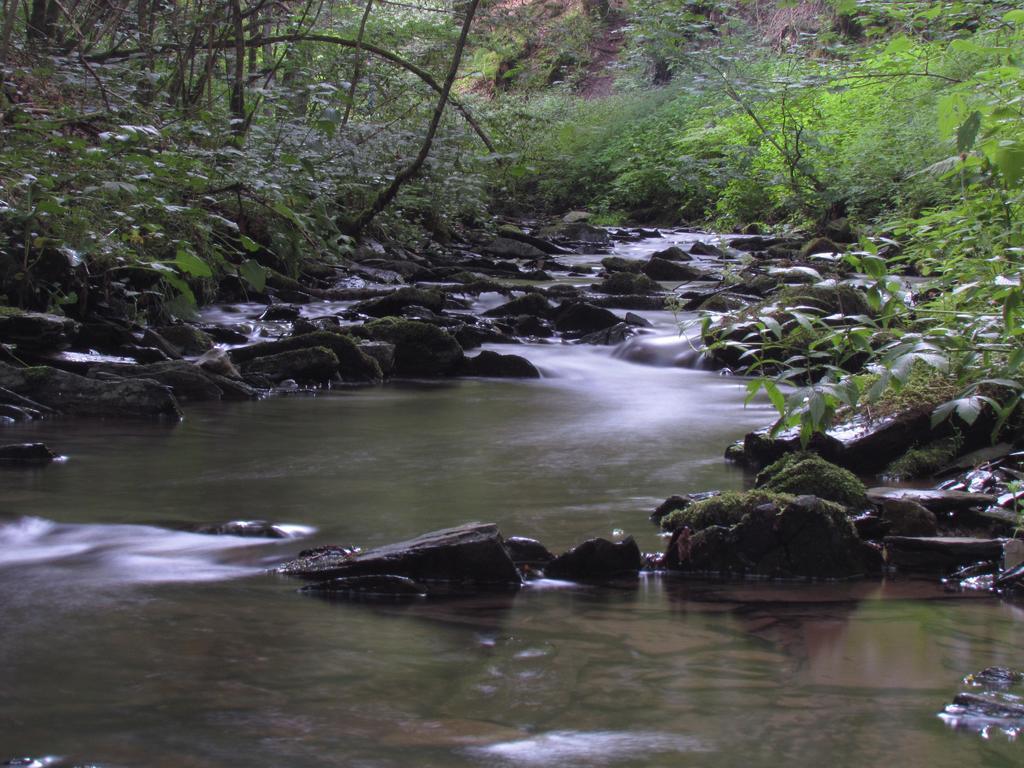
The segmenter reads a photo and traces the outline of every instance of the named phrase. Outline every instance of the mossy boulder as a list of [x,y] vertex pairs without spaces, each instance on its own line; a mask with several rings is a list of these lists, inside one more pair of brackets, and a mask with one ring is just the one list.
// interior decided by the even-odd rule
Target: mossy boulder
[[542,229],[538,233],[540,237],[569,241],[592,245],[607,245],[610,241],[610,236],[607,230],[580,221],[559,223]]
[[301,348],[256,358],[242,365],[242,374],[247,377],[263,377],[276,384],[288,379],[303,383],[312,383],[317,384],[327,382],[338,372],[339,364],[337,356],[327,347],[318,346]]
[[673,531],[688,526],[696,532],[711,526],[731,526],[738,523],[742,517],[761,505],[768,504],[785,504],[795,498],[791,495],[760,489],[743,492],[727,492],[708,498],[693,502],[662,517],[661,525],[664,530]]
[[265,342],[238,348],[230,352],[231,361],[238,365],[244,365],[254,359],[308,348],[321,347],[329,349],[334,355],[338,362],[336,370],[344,381],[355,383],[374,383],[382,380],[382,372],[380,366],[376,360],[359,349],[355,340],[348,335],[326,331],[312,332],[270,342]]
[[605,271],[612,273],[620,272],[639,273],[641,272],[646,262],[641,260],[631,259],[615,256],[610,256],[602,259],[601,264]]
[[816,237],[804,244],[800,251],[800,256],[805,259],[817,254],[841,253],[844,249],[827,237]]
[[201,355],[214,347],[214,339],[206,332],[187,324],[161,326],[155,330],[165,340],[176,347],[182,355],[193,356]]
[[399,376],[445,376],[455,374],[461,368],[464,358],[464,350],[450,333],[432,324],[420,321],[389,317],[368,323],[360,331],[370,339],[389,342],[395,346],[394,373]]
[[757,476],[755,486],[769,491],[799,495],[811,495],[840,504],[851,509],[863,509],[868,503],[865,485],[851,472],[827,461],[817,454],[806,452],[797,452],[782,457],[761,471]]
[[47,366],[19,368],[0,362],[0,387],[57,412],[72,415],[114,417],[122,418],[167,416],[176,419],[182,417],[179,405],[169,388],[149,379],[138,379],[109,381],[92,379]]
[[655,281],[643,274],[636,274],[628,272],[616,272],[594,286],[594,290],[603,293],[615,295],[644,295],[661,291],[661,286]]
[[735,525],[712,525],[694,534],[679,553],[678,567],[685,570],[723,574],[754,575],[787,578],[844,578],[864,574],[869,568],[865,547],[842,508],[831,502],[806,495],[761,504],[751,508]]

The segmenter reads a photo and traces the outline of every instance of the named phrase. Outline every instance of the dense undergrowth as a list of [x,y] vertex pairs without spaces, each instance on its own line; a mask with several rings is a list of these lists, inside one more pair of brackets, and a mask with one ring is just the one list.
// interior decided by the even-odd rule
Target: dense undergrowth
[[[820,317],[790,314],[787,327],[766,316],[749,342],[750,373],[772,371],[751,386],[766,389],[787,423],[818,430],[843,409],[903,386],[919,363],[952,381],[958,395],[941,414],[972,420],[985,410],[1005,425],[1020,401],[1024,232],[1024,12],[1009,2],[825,0],[652,0],[484,4],[437,134],[428,131],[466,6],[450,2],[345,4],[324,0],[279,5],[259,0],[181,4],[38,0],[6,0],[0,34],[0,143],[0,302],[82,316],[98,309],[145,321],[181,317],[229,286],[235,294],[262,293],[268,280],[300,279],[355,255],[360,240],[376,237],[416,250],[442,247],[462,231],[490,227],[493,213],[532,216],[586,206],[599,223],[683,223],[727,230],[817,229],[845,217],[861,238],[843,263],[866,292],[871,311],[848,321],[841,332]],[[627,40],[614,67],[618,89],[608,99],[581,98],[612,24]],[[356,234],[351,224],[421,154],[426,160],[370,227]],[[813,338],[794,358],[765,361],[767,351],[796,332]],[[869,387],[848,373],[853,356],[875,377]],[[930,280],[907,290],[907,275]]]

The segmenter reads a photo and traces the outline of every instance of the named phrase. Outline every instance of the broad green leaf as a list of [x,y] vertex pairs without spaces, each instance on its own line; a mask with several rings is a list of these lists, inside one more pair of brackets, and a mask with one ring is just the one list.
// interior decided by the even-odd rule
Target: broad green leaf
[[994,161],[1005,181],[1008,187],[1019,187],[1024,179],[1024,146],[1014,143],[1015,144],[999,146],[995,153]]
[[238,268],[239,276],[249,284],[256,293],[261,293],[265,290],[267,274],[266,268],[254,260],[250,259],[243,262]]
[[213,273],[208,264],[195,255],[184,249],[178,249],[174,262],[181,271],[195,277],[212,277]]
[[243,234],[239,236],[240,243],[247,252],[256,252],[260,250],[261,246],[251,238]]
[[960,126],[957,130],[957,149],[959,153],[964,153],[972,148],[980,130],[982,122],[982,117],[980,112],[975,110]]

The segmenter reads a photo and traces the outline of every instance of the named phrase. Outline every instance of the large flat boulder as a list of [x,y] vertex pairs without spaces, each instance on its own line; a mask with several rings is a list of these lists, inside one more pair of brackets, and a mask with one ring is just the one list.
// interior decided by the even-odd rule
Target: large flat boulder
[[280,573],[313,581],[362,576],[401,576],[421,582],[445,582],[489,585],[518,586],[521,582],[520,575],[507,550],[496,524],[469,523],[458,527],[431,532],[412,539],[356,554],[343,550],[328,549],[314,552],[289,562],[279,568]]
[[903,571],[932,572],[950,572],[959,568],[982,561],[998,562],[1003,556],[1003,542],[999,539],[984,539],[964,537],[923,537],[889,536],[884,539],[886,558],[889,564]]
[[960,511],[976,507],[984,507],[996,503],[997,498],[989,494],[937,489],[920,489],[884,486],[867,489],[867,496],[870,501],[880,506],[892,501],[912,501],[936,513]]
[[23,350],[46,350],[67,348],[74,340],[80,327],[76,321],[66,317],[44,313],[28,312],[0,306],[0,342],[12,344]]
[[63,414],[81,416],[145,417],[168,416],[179,420],[182,415],[177,401],[169,388],[149,379],[130,379],[111,381],[92,379],[50,367],[42,366],[19,368],[0,362],[0,387]]

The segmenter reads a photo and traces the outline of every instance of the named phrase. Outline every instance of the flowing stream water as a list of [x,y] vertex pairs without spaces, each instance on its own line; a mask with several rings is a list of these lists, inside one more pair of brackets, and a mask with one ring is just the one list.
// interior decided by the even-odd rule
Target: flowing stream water
[[[303,548],[328,542],[369,547],[472,520],[495,521],[506,535],[534,535],[557,552],[590,537],[633,534],[647,551],[664,546],[646,515],[670,493],[742,487],[747,478],[720,458],[726,444],[771,419],[765,405],[743,406],[743,382],[674,364],[692,356],[670,313],[644,313],[656,331],[623,349],[557,344],[503,348],[530,358],[546,376],[537,382],[474,380],[396,384],[247,403],[190,406],[183,423],[48,421],[5,428],[2,441],[45,441],[68,459],[40,470],[0,471],[0,761],[30,755],[40,764],[193,768],[232,766],[711,766],[1020,765],[1021,747],[1004,734],[950,730],[937,716],[966,673],[995,664],[1023,667],[1021,608],[989,599],[945,594],[937,584],[902,580],[835,584],[700,583],[664,576],[645,576],[634,589],[538,582],[513,595],[412,603],[330,603],[296,593],[297,584],[267,571]],[[271,541],[183,532],[182,525],[262,518],[284,525],[293,538]],[[654,239],[616,249],[637,258],[669,243]]]

